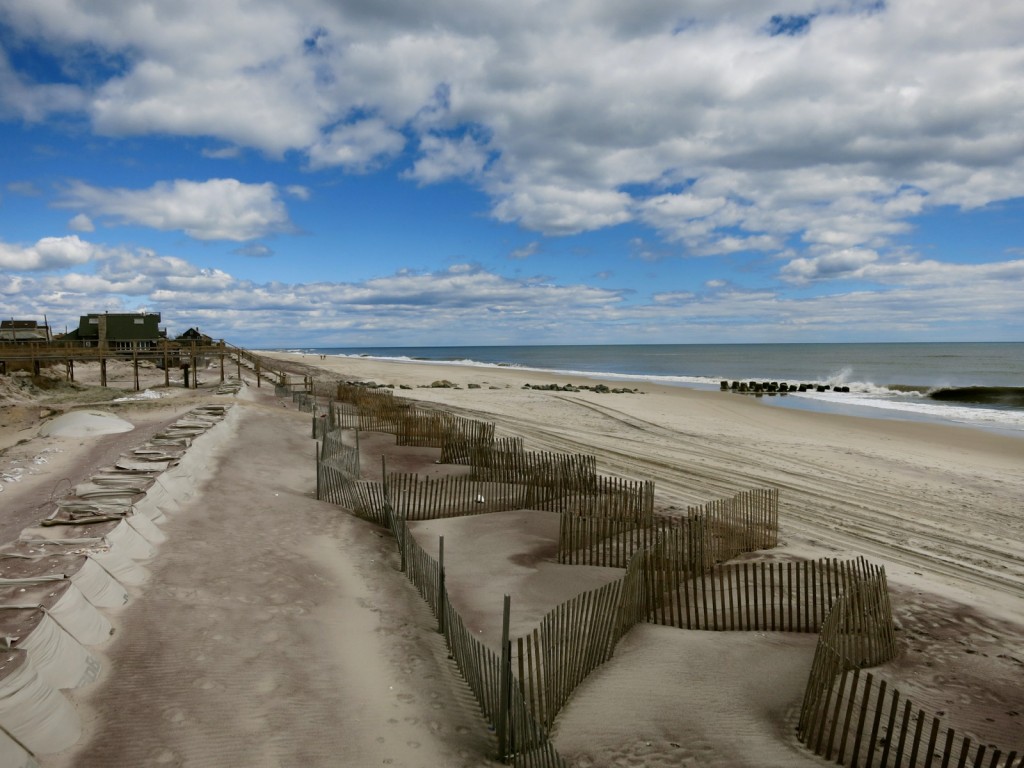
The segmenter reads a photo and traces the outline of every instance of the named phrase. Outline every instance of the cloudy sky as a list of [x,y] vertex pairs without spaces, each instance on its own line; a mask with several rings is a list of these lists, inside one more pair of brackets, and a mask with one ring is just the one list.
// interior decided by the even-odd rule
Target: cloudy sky
[[196,325],[214,337],[253,347],[542,343],[977,340],[1024,340],[1024,3],[1001,0],[776,0],[268,0],[0,0],[0,316],[47,319],[61,331],[87,311],[159,311],[172,334]]

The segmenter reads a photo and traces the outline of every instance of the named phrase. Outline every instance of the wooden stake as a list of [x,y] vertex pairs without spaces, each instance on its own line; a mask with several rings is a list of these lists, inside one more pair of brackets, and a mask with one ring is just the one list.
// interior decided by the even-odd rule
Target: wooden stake
[[509,735],[509,711],[511,680],[511,649],[509,640],[510,620],[510,595],[504,594],[503,613],[499,693],[496,722],[496,731],[498,743],[498,755],[500,760],[505,763],[510,762],[511,754]]

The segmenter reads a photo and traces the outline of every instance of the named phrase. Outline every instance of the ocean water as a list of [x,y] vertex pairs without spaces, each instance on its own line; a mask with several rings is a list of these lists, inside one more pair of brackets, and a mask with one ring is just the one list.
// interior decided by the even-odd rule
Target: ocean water
[[[568,377],[590,375],[627,382],[648,382],[704,389],[719,389],[722,381],[803,383],[830,387],[825,391],[760,397],[766,405],[835,412],[878,418],[935,420],[1009,432],[1024,438],[1024,343],[935,343],[632,345],[402,347],[352,348],[341,347],[292,349],[288,351],[474,366],[512,366],[525,369],[561,373]],[[849,387],[850,392],[836,392],[833,387]]]

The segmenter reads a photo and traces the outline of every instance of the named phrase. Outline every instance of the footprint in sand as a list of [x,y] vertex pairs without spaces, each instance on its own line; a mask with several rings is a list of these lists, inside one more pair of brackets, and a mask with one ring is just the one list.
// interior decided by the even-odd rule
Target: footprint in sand
[[163,749],[154,755],[153,762],[159,765],[168,765],[179,762],[178,757],[175,752],[169,749]]
[[164,710],[163,717],[171,723],[180,724],[186,720],[186,715],[183,709],[175,707]]

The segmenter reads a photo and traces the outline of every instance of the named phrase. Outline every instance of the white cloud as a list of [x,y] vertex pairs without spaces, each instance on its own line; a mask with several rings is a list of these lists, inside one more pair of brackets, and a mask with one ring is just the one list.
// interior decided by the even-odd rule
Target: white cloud
[[795,258],[783,267],[781,271],[784,278],[797,283],[804,283],[825,278],[862,276],[867,266],[872,264],[878,260],[878,254],[871,250],[850,248],[832,252],[809,258]]
[[309,159],[311,168],[316,169],[332,166],[340,166],[351,172],[365,172],[371,169],[374,165],[401,152],[405,143],[405,138],[400,132],[389,127],[386,122],[378,118],[371,118],[336,127],[326,136],[309,148]]
[[87,215],[79,213],[70,219],[68,223],[68,227],[73,230],[79,232],[93,232],[95,227],[91,219]]
[[464,136],[457,140],[428,134],[420,139],[420,155],[407,175],[421,183],[428,184],[463,177],[476,180],[482,173],[487,162],[487,149],[471,136]]
[[287,212],[274,183],[246,184],[233,179],[212,179],[204,182],[181,180],[158,182],[148,189],[98,188],[79,182],[69,188],[60,204],[64,207],[84,208],[94,216],[109,217],[120,223],[145,226],[160,230],[181,230],[195,239],[244,241],[291,228]]
[[23,247],[0,242],[0,266],[7,270],[18,271],[36,271],[60,269],[85,264],[97,256],[98,250],[91,244],[81,240],[76,236],[48,237],[41,239],[31,246]]
[[234,250],[235,253],[246,256],[256,258],[261,258],[273,256],[273,250],[264,243],[248,243],[241,247]]
[[86,108],[88,103],[88,95],[77,86],[66,84],[35,84],[12,68],[5,51],[0,48],[0,118],[13,117],[31,123],[40,122],[55,114],[78,111]]
[[495,217],[501,221],[512,222],[518,221],[528,228],[552,234],[570,234],[624,223],[630,220],[629,205],[629,195],[611,190],[573,189],[555,185],[523,185],[509,187],[493,210]]
[[[1020,89],[1022,3],[986,1],[964,8],[931,0],[896,0],[883,4],[853,0],[782,0],[769,8],[756,0],[686,3],[646,0],[624,6],[611,0],[530,0],[512,5],[491,0],[448,0],[442,3],[244,0],[155,0],[145,4],[80,3],[69,0],[7,0],[5,22],[21,39],[40,40],[74,65],[87,53],[108,57],[111,67],[76,84],[35,83],[0,57],[0,112],[37,121],[56,111],[81,110],[105,135],[172,134],[217,139],[233,148],[256,148],[274,156],[302,152],[311,168],[367,172],[415,147],[409,177],[422,183],[468,178],[490,194],[495,218],[550,234],[567,234],[640,221],[697,254],[722,254],[802,239],[814,260],[821,250],[886,250],[911,217],[937,205],[976,207],[1024,195],[1024,89]],[[246,239],[287,224],[269,211],[237,229],[196,217],[149,211],[150,226],[190,228],[200,238]],[[815,14],[800,35],[771,35],[769,18]]]
[[836,250],[800,261],[798,256],[783,270],[792,281],[807,283],[827,278],[875,288],[852,290],[823,289],[818,296],[793,299],[774,289],[742,290],[719,278],[706,279],[700,292],[679,288],[644,297],[616,287],[613,276],[597,275],[608,287],[560,284],[536,277],[512,278],[466,263],[435,271],[401,271],[357,282],[253,282],[220,269],[143,249],[109,248],[72,237],[43,239],[31,247],[0,244],[0,316],[47,314],[56,327],[74,324],[81,312],[107,309],[120,311],[145,306],[163,313],[165,322],[178,331],[198,323],[214,336],[243,344],[336,343],[343,332],[346,344],[402,343],[513,343],[525,337],[542,342],[569,342],[585,334],[613,341],[671,341],[682,337],[710,341],[812,340],[826,333],[841,338],[855,330],[861,338],[875,334],[927,337],[934,327],[952,322],[1000,328],[1010,338],[1024,330],[1019,310],[1024,304],[1024,259],[960,265],[908,258],[887,260],[869,249]]
[[526,259],[537,254],[541,250],[541,245],[539,241],[533,241],[522,247],[514,250],[509,255],[509,259],[520,260]]
[[238,157],[242,154],[240,148],[236,146],[230,146],[219,148],[204,148],[200,153],[205,157],[216,159],[233,159]]

